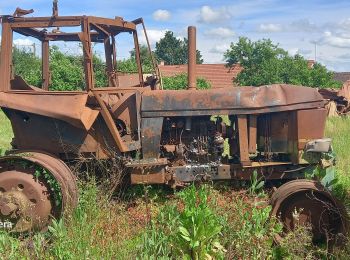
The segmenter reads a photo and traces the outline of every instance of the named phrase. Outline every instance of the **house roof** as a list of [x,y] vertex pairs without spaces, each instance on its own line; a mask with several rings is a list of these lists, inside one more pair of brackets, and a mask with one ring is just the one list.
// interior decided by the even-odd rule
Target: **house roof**
[[[224,64],[197,64],[196,70],[197,72],[197,77],[203,78],[210,82],[212,88],[216,88],[231,87],[233,86],[233,81],[241,71],[243,68],[238,65],[233,66],[235,67],[229,68]],[[159,65],[159,68],[163,77],[173,76],[184,73],[187,73],[187,64],[183,65]]]
[[350,80],[350,72],[334,72],[334,80],[341,81],[343,83],[344,83],[349,80]]

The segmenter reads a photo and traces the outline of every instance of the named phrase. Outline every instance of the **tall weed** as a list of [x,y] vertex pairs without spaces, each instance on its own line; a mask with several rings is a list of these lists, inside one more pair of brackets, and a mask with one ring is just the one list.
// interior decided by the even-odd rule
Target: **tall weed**
[[172,204],[166,205],[155,220],[151,222],[150,228],[143,234],[140,257],[140,259],[178,258],[187,259],[212,259],[210,258],[220,259],[224,258],[225,249],[221,246],[220,241],[222,226],[220,221],[221,217],[217,215],[213,209],[214,201],[211,196],[210,189],[206,186],[202,186],[197,189],[193,184],[177,194],[178,201],[177,205]]

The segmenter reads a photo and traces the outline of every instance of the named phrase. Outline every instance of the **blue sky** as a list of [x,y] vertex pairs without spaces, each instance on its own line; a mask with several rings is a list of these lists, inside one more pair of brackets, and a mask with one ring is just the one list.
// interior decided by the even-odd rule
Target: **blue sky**
[[[144,18],[150,39],[153,44],[163,36],[166,30],[172,30],[178,38],[186,36],[186,29],[188,25],[197,25],[197,47],[201,52],[206,63],[214,63],[223,62],[223,53],[229,46],[231,42],[236,42],[239,36],[245,36],[255,40],[269,37],[275,43],[279,43],[281,47],[287,50],[292,54],[298,53],[309,59],[315,59],[315,44],[316,46],[316,59],[330,69],[337,71],[350,71],[350,1],[340,0],[327,1],[323,0],[298,0],[290,1],[272,0],[206,1],[196,0],[192,1],[188,0],[169,1],[161,0],[148,1],[134,0],[122,1],[100,0],[96,1],[89,0],[79,1],[59,0],[59,10],[61,15],[80,15],[84,14],[109,17],[122,16],[128,21],[140,17]],[[0,14],[11,14],[17,6],[26,9],[34,8],[35,15],[46,16],[51,14],[51,0],[17,0],[7,1],[1,0],[0,5]]]

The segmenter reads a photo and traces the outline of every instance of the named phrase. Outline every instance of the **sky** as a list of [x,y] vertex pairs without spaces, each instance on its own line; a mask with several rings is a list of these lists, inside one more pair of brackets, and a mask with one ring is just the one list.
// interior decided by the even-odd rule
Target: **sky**
[[[168,30],[173,31],[176,37],[182,38],[187,36],[187,26],[192,25],[197,26],[197,47],[203,56],[205,63],[224,63],[223,54],[229,47],[231,43],[236,43],[239,37],[244,36],[254,40],[269,38],[276,44],[288,51],[292,55],[299,53],[307,59],[314,59],[334,71],[350,71],[350,0],[295,0],[291,1],[273,0],[219,0],[215,1],[189,0],[178,0],[174,1],[158,0],[149,1],[143,0],[114,1],[110,0],[87,0],[83,1],[59,0],[59,15],[90,15],[108,17],[120,16],[127,20],[133,20],[140,17],[144,18],[149,37],[153,48],[155,44],[164,34]],[[34,15],[41,16],[50,16],[52,5],[50,0],[13,0],[9,1],[1,0],[0,5],[0,14],[12,14],[17,6],[26,9],[34,8]],[[29,44],[28,39],[16,36],[15,41],[19,44]],[[123,46],[121,50],[120,58],[127,58],[128,46]],[[140,37],[140,41],[144,43],[144,38]]]

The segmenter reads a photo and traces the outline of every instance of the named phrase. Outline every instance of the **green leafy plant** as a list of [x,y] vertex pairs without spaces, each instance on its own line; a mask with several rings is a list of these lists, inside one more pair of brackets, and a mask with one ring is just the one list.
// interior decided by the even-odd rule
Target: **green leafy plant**
[[251,179],[251,183],[249,189],[249,193],[252,195],[256,195],[261,192],[263,192],[262,189],[264,186],[265,182],[262,180],[258,179],[257,172],[256,170],[255,170],[252,175]]
[[171,204],[164,207],[159,213],[156,219],[151,222],[148,229],[142,236],[140,249],[140,259],[173,259],[181,257],[183,259],[223,259],[225,250],[220,241],[223,219],[213,210],[215,201],[211,195],[209,186],[202,186],[197,189],[193,184],[191,186],[178,193],[176,197],[179,198],[178,205]]
[[[164,89],[173,90],[177,90],[186,89],[188,85],[188,81],[187,74],[183,73],[183,74],[176,75],[171,77],[164,77],[163,80]],[[197,78],[197,85],[198,89],[210,89],[211,87],[210,83],[204,79],[202,78]]]
[[38,165],[31,164],[30,167],[35,167],[34,176],[37,180],[38,181],[41,177],[49,187],[50,190],[54,200],[54,202],[56,206],[60,206],[62,203],[62,195],[61,188],[59,183],[53,175],[49,171],[42,167]]
[[337,177],[335,164],[336,158],[335,152],[331,151],[327,153],[322,153],[320,156],[320,160],[318,164],[314,166],[310,166],[305,172],[305,177],[309,179],[316,179],[320,181],[325,187],[331,190],[332,190],[334,186],[338,183],[338,179]]
[[265,204],[255,202],[252,204],[246,202],[246,197],[238,198],[233,201],[234,205],[230,209],[235,213],[231,216],[227,211],[228,217],[228,221],[223,230],[223,235],[226,242],[225,244],[228,251],[226,256],[230,259],[271,259],[273,255],[273,246],[275,235],[282,233],[282,226],[276,218],[271,218],[270,214],[272,207]]
[[139,259],[167,259],[172,258],[173,253],[174,241],[174,235],[176,234],[178,227],[179,215],[177,211],[176,205],[168,205],[162,209],[156,219],[151,221],[146,231],[142,234],[141,239],[141,244],[139,250]]
[[178,231],[177,241],[179,246],[178,249],[183,255],[184,259],[204,259],[212,257],[221,258],[224,256],[224,249],[220,243],[219,238],[221,234],[222,227],[216,215],[210,206],[209,199],[210,194],[209,194],[207,186],[202,186],[198,189],[194,185],[182,191],[179,195],[183,202],[184,208],[180,215],[179,220],[180,225]]

